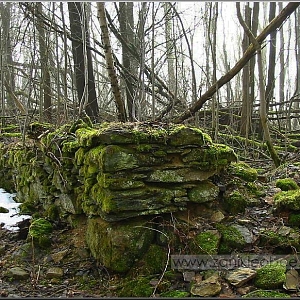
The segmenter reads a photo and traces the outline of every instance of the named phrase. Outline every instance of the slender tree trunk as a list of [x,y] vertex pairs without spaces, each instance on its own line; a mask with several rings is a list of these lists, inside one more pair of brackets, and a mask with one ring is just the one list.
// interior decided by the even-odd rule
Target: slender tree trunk
[[119,121],[125,122],[127,118],[126,115],[125,106],[121,94],[118,79],[114,65],[114,61],[110,41],[106,17],[105,6],[105,2],[97,2],[98,15],[98,19],[100,24],[101,30],[101,35],[103,46],[105,53],[106,66],[110,80],[112,89],[113,90],[114,98],[117,108],[117,112]]
[[163,5],[165,17],[165,31],[166,47],[166,51],[168,70],[168,83],[170,91],[174,93],[175,91],[175,87],[176,83],[175,80],[174,63],[175,59],[174,54],[174,41],[172,35],[172,8],[169,2],[163,2]]
[[[276,49],[276,35],[277,31],[273,31],[270,35],[269,52],[268,73],[266,89],[266,96],[265,94],[266,103],[267,107],[266,108],[268,113],[269,107],[274,95],[275,75],[275,69]],[[276,2],[270,2],[269,13],[269,22],[270,22],[275,18],[276,6]]]
[[[250,88],[250,61],[243,67],[242,74],[242,88],[243,86],[242,93],[243,91],[242,99],[241,114],[241,118],[240,133],[248,139],[249,135],[250,119],[250,92],[249,94]],[[244,20],[248,27],[251,28],[251,9],[249,5],[249,2],[246,2],[245,7],[245,13]],[[246,51],[250,44],[249,42],[249,38],[246,32],[244,30],[244,33],[242,43],[242,49],[243,53]]]
[[[38,32],[40,56],[41,66],[41,74],[42,82],[41,86],[43,97],[43,118],[48,122],[52,122],[52,101],[51,80],[49,66],[49,48],[48,50],[49,45],[47,45],[44,23],[38,17],[37,28]],[[36,3],[38,13],[42,15],[43,14],[42,9],[42,5],[41,1]]]
[[263,67],[261,51],[261,46],[250,30],[245,22],[242,18],[240,10],[240,3],[236,1],[236,5],[238,18],[242,26],[249,37],[252,43],[257,50],[257,58],[259,78],[259,83],[260,105],[260,118],[262,126],[264,133],[265,140],[272,159],[276,167],[280,166],[280,160],[278,155],[273,145],[269,130],[267,114],[266,106],[265,91],[265,87],[263,73]]
[[[280,60],[280,65],[279,84],[279,103],[283,103],[280,106],[279,110],[282,111],[283,109],[283,104],[285,97],[284,88],[285,90],[285,84],[284,86],[285,78],[285,72],[284,53],[284,46],[285,48],[284,41],[284,37],[283,28],[280,28],[279,34],[280,36]],[[283,6],[282,2],[278,2],[278,6],[280,11],[281,11]]]
[[[296,82],[295,86],[296,86],[294,94],[292,98],[294,98],[299,99],[300,93],[300,40],[299,42],[300,36],[300,14],[299,9],[295,14],[295,34],[296,40],[295,38],[296,48]],[[292,122],[292,130],[296,130],[299,125],[299,121],[298,118],[294,118]],[[300,109],[299,108],[299,103],[300,102],[296,101],[293,104],[293,108],[296,110]]]
[[74,64],[76,87],[79,102],[78,104],[79,110],[85,110],[87,114],[93,122],[97,122],[99,115],[99,109],[97,101],[94,77],[93,73],[92,58],[89,46],[89,37],[87,27],[87,22],[85,16],[85,12],[82,8],[83,2],[68,2],[69,15],[72,40],[72,48]]
[[[135,113],[133,107],[134,96],[134,92],[132,80],[132,62],[133,58],[128,48],[124,46],[124,43],[122,43],[122,59],[123,69],[125,74],[124,78],[126,94],[126,100],[128,112],[128,120],[132,122],[135,118]],[[133,4],[128,2],[119,2],[119,14],[118,14],[120,26],[120,33],[126,43],[133,43],[133,33],[132,29],[134,25],[133,18]]]

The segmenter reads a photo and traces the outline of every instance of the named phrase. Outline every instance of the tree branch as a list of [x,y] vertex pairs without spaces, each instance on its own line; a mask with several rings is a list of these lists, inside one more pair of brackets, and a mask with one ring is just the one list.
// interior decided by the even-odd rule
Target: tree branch
[[[215,93],[219,89],[225,84],[231,80],[244,66],[251,58],[256,52],[256,47],[251,43],[241,59],[240,59],[232,69],[218,80],[209,88],[207,92],[200,97],[197,102],[181,115],[173,121],[176,123],[180,123],[192,116],[199,110],[201,109],[205,102],[211,98]],[[300,4],[299,2],[290,2],[279,14],[279,15],[272,20],[263,30],[260,34],[255,40],[261,45],[262,43],[268,35],[282,25],[286,18],[288,18],[296,9]]]

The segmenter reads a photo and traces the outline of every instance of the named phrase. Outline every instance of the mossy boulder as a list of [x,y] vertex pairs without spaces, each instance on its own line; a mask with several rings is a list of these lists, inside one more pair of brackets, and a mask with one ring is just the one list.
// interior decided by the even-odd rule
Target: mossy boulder
[[29,227],[29,234],[28,232],[29,237],[33,239],[33,242],[37,245],[42,248],[46,248],[51,244],[50,233],[52,233],[53,229],[52,224],[47,220],[43,218],[39,218],[35,220],[32,220],[31,224]]
[[240,178],[248,182],[253,182],[257,179],[258,175],[258,174],[256,169],[250,167],[247,163],[243,162],[238,162],[234,163],[234,162],[229,166],[228,170],[231,174]]
[[188,190],[188,197],[191,202],[199,203],[210,202],[214,200],[218,197],[219,192],[219,188],[211,182],[209,181],[204,181],[199,183],[196,187]]
[[219,245],[220,243],[221,237],[220,233],[216,230],[207,230],[198,234],[190,241],[189,246],[190,249],[193,255],[204,254],[210,255],[214,255],[218,254]]
[[224,209],[228,212],[233,214],[242,213],[244,212],[247,205],[248,204],[246,196],[241,194],[237,189],[229,194],[225,194],[224,197]]
[[147,220],[141,218],[137,218],[120,222],[109,223],[98,217],[99,218],[92,218],[88,219],[86,237],[87,243],[94,257],[107,268],[117,272],[126,272],[133,266],[137,259],[140,259],[148,250],[155,236],[155,232],[152,228],[151,224],[147,223]]
[[278,192],[280,193],[275,194],[274,199],[274,201],[275,207],[277,211],[286,210],[290,210],[299,211],[300,209],[300,189],[296,189],[298,190],[293,190]]
[[278,179],[276,182],[276,187],[280,188],[283,191],[295,190],[299,189],[299,187],[298,185],[293,179],[289,178],[286,178],[282,179]]
[[243,249],[246,245],[247,243],[244,238],[242,234],[240,233],[238,229],[233,226],[222,224],[216,224],[216,227],[221,234],[221,239],[220,243],[219,252],[221,254],[229,254],[234,250],[239,250]]
[[286,269],[286,265],[285,261],[276,261],[274,262],[266,265],[262,267],[257,270],[257,274],[254,281],[254,285],[259,288],[266,289],[271,289],[282,288],[283,284],[285,281],[286,276],[285,275]]
[[136,269],[138,273],[143,275],[162,274],[166,266],[167,261],[168,257],[168,249],[164,247],[155,244],[151,244],[148,250],[136,265],[133,269]]

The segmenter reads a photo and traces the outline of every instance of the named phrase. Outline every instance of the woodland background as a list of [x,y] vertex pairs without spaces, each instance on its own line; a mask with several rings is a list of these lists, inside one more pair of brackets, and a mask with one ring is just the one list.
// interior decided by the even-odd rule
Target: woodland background
[[245,137],[239,144],[246,152],[249,139],[265,141],[276,166],[280,163],[274,150],[272,138],[298,132],[300,128],[299,120],[300,84],[300,15],[298,3],[274,2],[85,2],[0,2],[0,53],[0,105],[1,129],[8,124],[17,124],[23,134],[31,121],[48,122],[58,126],[87,115],[93,123],[108,121],[139,121],[187,123],[206,129],[217,143],[222,138],[222,134]]

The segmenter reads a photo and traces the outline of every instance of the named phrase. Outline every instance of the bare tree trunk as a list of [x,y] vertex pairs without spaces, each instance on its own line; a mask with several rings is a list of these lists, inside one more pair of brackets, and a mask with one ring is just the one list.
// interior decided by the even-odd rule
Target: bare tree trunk
[[[128,120],[132,122],[135,118],[135,113],[133,107],[134,96],[134,92],[132,80],[132,70],[133,72],[132,63],[133,58],[127,47],[124,46],[124,43],[122,43],[122,59],[123,69],[125,74],[124,78],[126,93],[126,100],[128,112]],[[120,33],[126,43],[133,43],[133,33],[132,29],[134,25],[133,18],[133,4],[128,2],[119,2],[119,11],[118,15],[120,26]]]
[[116,71],[114,67],[114,61],[111,47],[110,40],[107,23],[105,9],[105,2],[97,2],[98,15],[98,19],[100,24],[101,30],[101,36],[104,50],[105,54],[106,65],[112,88],[117,109],[118,119],[123,122],[125,122],[127,118],[126,115],[125,106],[121,94],[117,76]]
[[[44,119],[48,122],[52,122],[52,101],[51,80],[49,66],[49,45],[45,42],[47,41],[45,32],[44,23],[38,17],[37,28],[38,32],[40,56],[41,66],[41,76],[42,80],[41,87],[43,95],[43,115]],[[41,1],[36,3],[38,13],[42,15],[43,14],[42,9],[42,5]]]
[[[250,92],[249,94],[250,88],[250,61],[243,67],[242,72],[242,84],[243,90],[241,112],[241,118],[240,131],[241,135],[245,136],[247,141],[249,136],[250,116]],[[251,28],[251,9],[249,5],[249,2],[246,2],[245,7],[245,11],[244,20],[248,27]],[[249,38],[246,32],[244,30],[244,33],[242,43],[242,49],[243,53],[246,51],[250,44],[249,39]]]
[[[274,94],[275,76],[275,69],[276,49],[276,35],[277,31],[273,31],[270,35],[269,54],[268,73],[266,89],[266,93],[265,97],[266,101],[266,108],[268,112],[269,108],[270,103],[273,98]],[[276,2],[270,2],[269,13],[269,22],[270,22],[274,19],[276,10]]]
[[[295,38],[296,54],[296,82],[295,86],[296,86],[293,98],[299,98],[300,94],[300,40],[299,42],[300,36],[300,29],[299,31],[300,23],[300,14],[299,9],[295,14],[295,34],[296,40]],[[298,118],[294,118],[292,122],[292,130],[296,130],[299,125],[299,121]],[[296,101],[293,103],[293,107],[295,110],[299,109],[299,103],[300,102]]]
[[[283,103],[285,98],[284,96],[284,92],[285,86],[284,87],[285,77],[285,73],[284,54],[284,39],[283,28],[280,28],[279,34],[280,34],[280,57],[280,66],[279,85],[279,102],[282,103]],[[282,2],[278,2],[279,11],[280,10],[282,10],[283,4],[282,6]],[[280,104],[280,112],[283,108]]]
[[261,46],[250,30],[245,22],[242,18],[240,10],[240,3],[236,1],[236,5],[238,18],[245,31],[251,40],[252,43],[257,50],[257,58],[259,78],[259,83],[260,105],[260,118],[262,125],[267,146],[274,163],[276,167],[280,166],[280,160],[278,155],[276,151],[273,146],[272,140],[270,135],[268,123],[266,106],[265,91],[265,87],[263,75],[263,68],[261,52]]
[[85,17],[85,12],[82,6],[85,2],[68,2],[69,15],[70,21],[71,34],[73,38],[72,41],[72,48],[74,63],[74,67],[76,82],[76,86],[78,97],[80,110],[85,110],[87,114],[93,122],[97,122],[99,115],[99,109],[96,94],[95,82],[94,78],[91,52],[89,42],[89,38],[87,21]]
[[168,85],[171,92],[174,93],[175,91],[175,87],[176,83],[175,79],[174,64],[175,59],[174,54],[174,41],[172,37],[172,6],[167,2],[163,2],[163,5],[165,17],[165,30],[166,48],[166,52],[168,68]]

